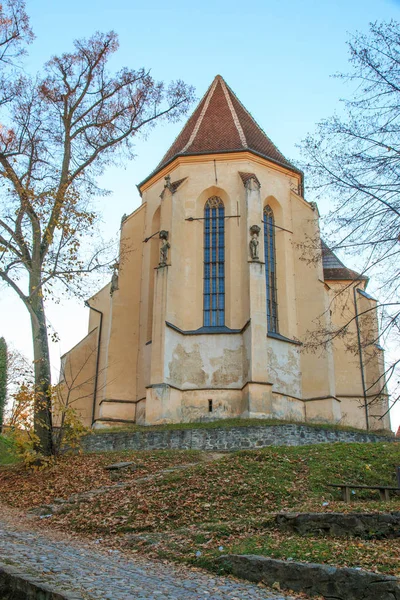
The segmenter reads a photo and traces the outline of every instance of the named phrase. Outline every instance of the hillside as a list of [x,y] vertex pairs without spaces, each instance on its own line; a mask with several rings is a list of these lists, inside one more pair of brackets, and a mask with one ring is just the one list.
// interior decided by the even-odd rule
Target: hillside
[[337,443],[298,447],[277,447],[219,455],[188,451],[107,453],[64,457],[49,470],[33,474],[25,472],[18,466],[2,467],[0,471],[0,500],[25,509],[106,485],[115,485],[104,466],[120,460],[132,460],[135,464],[135,471],[122,471],[119,482],[127,485],[122,489],[114,487],[84,501],[66,504],[61,512],[41,521],[42,526],[73,531],[79,535],[95,537],[104,545],[159,557],[165,557],[213,568],[213,561],[221,552],[254,553],[275,557],[327,563],[342,566],[354,566],[399,575],[400,540],[347,540],[323,537],[302,537],[280,533],[274,528],[273,517],[276,512],[285,511],[303,512],[400,511],[400,496],[392,495],[390,502],[381,502],[376,491],[355,491],[352,504],[343,504],[339,492],[326,488],[326,483],[346,481],[353,483],[396,485],[395,467],[400,464],[400,445],[395,443],[353,444]]

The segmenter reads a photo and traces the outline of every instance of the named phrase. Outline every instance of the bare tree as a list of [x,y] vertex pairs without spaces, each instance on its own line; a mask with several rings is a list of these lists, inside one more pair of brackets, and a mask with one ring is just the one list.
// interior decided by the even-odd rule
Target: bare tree
[[[49,351],[45,312],[45,298],[55,293],[57,281],[70,289],[79,284],[79,277],[96,269],[101,262],[98,255],[87,260],[81,249],[81,241],[93,228],[97,216],[91,207],[91,199],[100,192],[96,185],[96,179],[107,166],[133,157],[135,136],[164,119],[177,120],[186,112],[194,91],[180,80],[167,86],[154,80],[145,69],[134,70],[125,68],[112,76],[107,69],[109,58],[118,49],[118,38],[114,32],[96,34],[89,39],[75,41],[73,51],[51,59],[45,66],[44,73],[32,78],[9,78],[6,109],[0,119],[0,277],[17,295],[29,312],[33,339],[36,395],[35,431],[40,441],[38,449],[45,454],[52,453],[51,384]],[[7,39],[7,26],[0,20],[0,30]],[[24,6],[10,0],[9,6]],[[15,81],[19,90],[15,94]]]
[[8,102],[17,93],[22,81],[22,75],[17,73],[15,67],[19,64],[21,57],[25,55],[26,51],[26,45],[33,41],[34,37],[29,23],[29,19],[26,12],[24,0],[4,0],[4,2],[0,2],[0,106]]
[[[337,75],[351,87],[351,97],[343,102],[343,112],[319,123],[315,134],[309,136],[301,143],[305,161],[302,165],[309,177],[309,193],[317,199],[326,196],[332,201],[332,210],[325,219],[324,227],[332,248],[358,257],[361,274],[364,278],[373,275],[379,300],[377,307],[379,312],[383,337],[395,348],[386,369],[386,379],[398,384],[400,357],[398,352],[400,339],[400,167],[400,24],[394,21],[387,23],[372,23],[368,34],[356,33],[349,42],[351,73]],[[377,333],[372,326],[364,342],[365,348],[378,344]],[[385,382],[380,376],[379,381],[369,383],[369,388],[384,390]],[[327,337],[345,334],[350,328],[345,326],[336,331],[326,332]],[[399,386],[394,385],[393,401],[399,400]],[[357,316],[367,323],[369,318],[367,312]]]

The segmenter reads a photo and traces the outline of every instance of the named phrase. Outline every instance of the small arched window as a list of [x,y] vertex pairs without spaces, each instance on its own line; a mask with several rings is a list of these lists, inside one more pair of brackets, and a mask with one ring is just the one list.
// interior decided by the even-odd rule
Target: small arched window
[[204,296],[203,301],[204,321],[203,319],[204,326],[223,326],[225,323],[225,270],[224,266],[225,258],[224,227],[225,222],[224,217],[224,205],[222,199],[216,196],[207,199],[204,210]]
[[274,216],[271,208],[268,204],[264,209],[264,252],[265,262],[266,284],[266,307],[268,332],[278,333],[277,289],[276,284],[276,264]]

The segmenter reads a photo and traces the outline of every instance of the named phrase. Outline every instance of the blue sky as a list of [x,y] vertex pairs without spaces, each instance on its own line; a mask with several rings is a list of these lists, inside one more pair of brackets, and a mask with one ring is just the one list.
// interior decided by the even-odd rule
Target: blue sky
[[[195,86],[198,99],[202,96],[216,74],[221,74],[243,103],[286,157],[295,160],[299,158],[298,144],[319,120],[340,109],[340,98],[346,96],[346,86],[330,75],[348,70],[348,58],[346,42],[354,31],[367,31],[369,22],[379,20],[400,19],[400,2],[392,0],[337,0],[331,3],[314,0],[254,0],[250,2],[219,0],[191,3],[180,0],[143,2],[132,0],[70,0],[64,3],[51,0],[26,0],[36,39],[29,52],[26,69],[34,73],[51,56],[71,49],[73,39],[90,36],[96,30],[116,30],[120,39],[120,51],[113,57],[111,67],[117,69],[123,66],[150,68],[155,78],[167,81],[179,78]],[[117,232],[122,214],[133,211],[141,203],[135,186],[152,171],[184,124],[158,126],[146,139],[137,139],[137,160],[120,168],[110,168],[102,178],[101,185],[112,191],[112,196],[101,200],[98,205],[103,215],[105,235],[109,237]],[[61,343],[52,346],[53,360],[56,368],[60,356],[86,333],[87,311],[75,301],[70,300],[67,307],[72,320],[65,322],[65,307],[50,307],[50,321],[61,337]],[[26,354],[31,355],[28,316],[12,295],[2,290],[1,315],[10,315],[0,332]],[[323,212],[329,205],[329,198],[320,208]],[[400,423],[400,409],[393,420]]]

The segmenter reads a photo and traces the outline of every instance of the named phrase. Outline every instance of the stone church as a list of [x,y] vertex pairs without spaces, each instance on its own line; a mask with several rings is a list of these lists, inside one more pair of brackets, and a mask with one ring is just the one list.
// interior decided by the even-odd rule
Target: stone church
[[[379,419],[388,409],[388,398],[382,385],[383,352],[379,345],[375,300],[366,293],[367,278],[347,268],[319,238],[317,206],[303,198],[303,173],[290,163],[261,129],[221,76],[217,76],[182,130],[156,168],[138,186],[142,200],[139,208],[121,220],[120,258],[110,283],[88,300],[89,323],[87,336],[63,357],[60,387],[64,401],[77,409],[86,424],[96,426],[136,423],[148,425],[230,418],[270,418],[306,422],[336,423],[374,429],[389,428],[388,416]],[[327,343],[312,349],[313,331],[334,331],[350,321],[347,331],[354,343],[349,344],[346,336],[335,336]],[[307,257],[306,245],[311,239],[318,250]],[[377,333],[368,345],[371,330]]]

